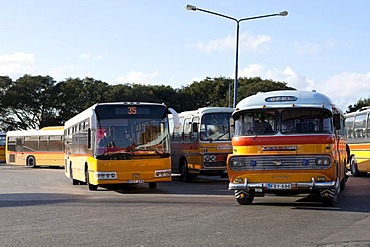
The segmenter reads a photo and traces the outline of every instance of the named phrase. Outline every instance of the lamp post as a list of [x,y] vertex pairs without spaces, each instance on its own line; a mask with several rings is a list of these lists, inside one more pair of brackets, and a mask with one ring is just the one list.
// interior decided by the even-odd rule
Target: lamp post
[[[276,16],[287,16],[288,12],[287,11],[283,11],[278,13],[251,17],[239,19],[218,13],[198,8],[198,7],[189,4],[185,6],[187,10],[198,11],[200,11],[211,14],[226,18],[234,21],[237,23],[236,36],[236,54],[235,69],[234,90],[234,99],[233,106],[235,109],[237,102],[237,98],[238,78],[238,63],[239,43],[239,23],[243,21],[257,19]],[[229,105],[230,107],[231,93],[231,87],[229,83]]]

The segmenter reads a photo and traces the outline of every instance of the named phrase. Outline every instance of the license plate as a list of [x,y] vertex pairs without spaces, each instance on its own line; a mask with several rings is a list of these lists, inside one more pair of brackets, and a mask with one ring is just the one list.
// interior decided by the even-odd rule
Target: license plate
[[137,184],[144,183],[144,180],[140,179],[141,180],[128,180],[128,183],[131,184]]
[[267,184],[267,188],[272,190],[276,189],[275,190],[279,189],[283,190],[286,189],[290,189],[292,188],[291,184]]

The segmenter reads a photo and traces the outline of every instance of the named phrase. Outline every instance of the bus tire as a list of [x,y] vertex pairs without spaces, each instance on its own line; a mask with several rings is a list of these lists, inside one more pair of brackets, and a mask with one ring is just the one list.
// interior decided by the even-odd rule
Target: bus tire
[[248,205],[252,204],[255,195],[254,194],[254,190],[237,190],[233,193],[235,193],[235,197],[237,201],[240,205]]
[[27,167],[34,168],[36,167],[36,160],[34,156],[29,156],[28,158],[27,156],[27,160],[26,163]]
[[149,188],[151,189],[155,189],[157,187],[157,183],[155,182],[149,182]]
[[79,183],[79,181],[73,178],[72,163],[70,163],[69,172],[70,170],[70,178],[73,186],[74,185],[78,185]]
[[188,163],[187,163],[186,159],[183,159],[181,163],[181,178],[183,182],[190,182],[191,180],[191,175],[189,173]]
[[356,158],[353,156],[351,159],[350,167],[351,173],[353,176],[358,177],[363,177],[367,175],[367,173],[365,172],[360,172],[358,169]]
[[92,191],[96,191],[98,187],[98,185],[96,185],[90,184],[89,179],[89,175],[87,167],[85,169],[85,173],[86,183],[88,187],[89,190]]

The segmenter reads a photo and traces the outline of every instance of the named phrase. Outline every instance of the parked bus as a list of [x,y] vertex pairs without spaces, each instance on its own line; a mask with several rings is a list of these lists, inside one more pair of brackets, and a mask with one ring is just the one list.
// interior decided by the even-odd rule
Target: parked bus
[[302,91],[284,90],[261,93],[248,97],[239,102],[233,114],[235,125],[235,135],[232,140],[233,148],[233,154],[229,155],[227,165],[230,183],[228,188],[234,191],[237,202],[244,205],[252,203],[255,196],[264,196],[266,192],[278,195],[314,194],[320,197],[325,205],[334,205],[341,190],[343,190],[347,181],[346,170],[349,154],[344,135],[344,115],[332,102],[327,96],[313,91]]
[[65,122],[65,175],[71,179],[73,185],[84,184],[88,185],[89,190],[97,190],[98,186],[110,184],[135,184],[148,183],[150,188],[156,188],[158,182],[171,181],[171,164],[169,135],[168,114],[172,109],[167,108],[164,104],[150,103],[128,103],[99,103],[92,106]]
[[349,168],[353,176],[367,176],[367,173],[370,172],[370,106],[368,106],[360,109],[355,112],[345,114],[346,122],[346,133],[347,139],[350,149],[351,154]]
[[182,112],[178,114],[179,120],[179,128],[171,128],[172,134],[171,146],[172,162],[172,172],[176,174],[180,174],[181,179],[186,182],[190,181],[198,175],[217,175],[227,178],[226,163],[227,155],[232,153],[231,139],[233,134],[232,125],[230,122],[233,108],[221,107],[205,107],[195,110]]
[[13,165],[25,165],[32,168],[39,166],[55,166],[63,167],[64,163],[64,148],[63,127],[60,126],[37,130],[8,131],[6,137],[6,163]]
[[0,163],[2,163],[6,162],[5,154],[6,140],[6,132],[0,132]]

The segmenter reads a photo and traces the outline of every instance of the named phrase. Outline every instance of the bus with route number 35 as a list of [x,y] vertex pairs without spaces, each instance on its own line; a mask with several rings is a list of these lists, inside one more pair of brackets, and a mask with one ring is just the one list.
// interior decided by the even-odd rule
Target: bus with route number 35
[[175,111],[162,104],[155,103],[125,102],[97,103],[65,122],[64,128],[65,144],[65,175],[71,179],[73,185],[84,184],[88,185],[89,190],[97,190],[99,186],[115,184],[137,184],[148,183],[150,188],[156,188],[158,182],[171,181],[171,165],[169,131],[168,114],[176,115]]

